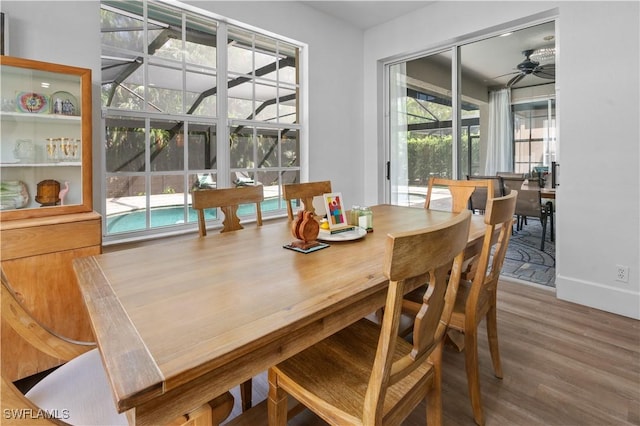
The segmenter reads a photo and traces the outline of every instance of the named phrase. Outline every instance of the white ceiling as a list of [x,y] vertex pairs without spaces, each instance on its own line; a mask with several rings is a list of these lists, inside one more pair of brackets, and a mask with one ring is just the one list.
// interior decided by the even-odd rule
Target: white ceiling
[[365,30],[372,27],[394,19],[426,6],[435,1],[349,1],[326,1],[317,0],[313,1],[299,1],[308,6],[342,20],[358,28]]
[[[554,36],[555,31],[553,22],[517,31],[506,37],[494,37],[466,45],[462,49],[462,62],[463,72],[485,82],[487,86],[503,86],[516,74],[518,64],[525,59],[522,51],[555,46],[555,39],[546,40],[545,37]],[[312,8],[332,16],[360,29],[364,30],[394,19],[425,7],[436,2],[432,1],[364,1],[354,0],[332,1],[313,0],[300,2]],[[539,78],[529,74],[513,87],[521,87],[551,82],[549,80]],[[512,74],[502,77],[494,78],[508,73]]]

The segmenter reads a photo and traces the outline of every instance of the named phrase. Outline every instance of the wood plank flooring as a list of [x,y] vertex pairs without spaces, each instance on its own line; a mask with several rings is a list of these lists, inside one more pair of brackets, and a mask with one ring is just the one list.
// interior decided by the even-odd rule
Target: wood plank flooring
[[[482,397],[487,426],[496,425],[603,426],[640,425],[640,321],[627,318],[556,299],[553,289],[540,288],[521,283],[501,281],[498,299],[498,321],[501,356],[505,378],[501,381],[493,376],[484,325],[480,326],[479,347]],[[474,425],[468,394],[464,364],[464,355],[447,346],[444,353],[443,404],[445,426]],[[236,400],[232,414],[225,423],[266,424],[265,411],[258,409],[253,413],[259,417],[241,423],[238,388],[232,391]],[[306,409],[288,423],[293,426],[327,425]],[[268,386],[264,373],[254,379],[254,405],[266,398]],[[423,402],[402,425],[409,426],[425,424],[425,410]]]

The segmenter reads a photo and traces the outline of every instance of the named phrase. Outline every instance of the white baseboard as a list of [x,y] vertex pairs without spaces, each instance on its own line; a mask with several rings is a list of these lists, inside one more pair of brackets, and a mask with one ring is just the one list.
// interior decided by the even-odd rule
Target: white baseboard
[[510,276],[500,275],[500,281],[510,282],[518,284],[526,285],[544,290],[551,292],[555,292],[556,291],[555,287],[545,285],[529,281],[516,278]]
[[629,290],[576,279],[575,278],[558,275],[556,277],[556,295],[558,299],[565,300],[631,318],[640,320],[640,293]]

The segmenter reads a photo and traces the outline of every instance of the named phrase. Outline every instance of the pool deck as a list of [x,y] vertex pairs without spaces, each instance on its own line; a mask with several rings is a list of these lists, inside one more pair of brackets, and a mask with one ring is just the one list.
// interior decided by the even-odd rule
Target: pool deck
[[[106,200],[106,217],[110,216],[140,210],[145,209],[147,205],[147,201],[146,196],[135,196],[111,198]],[[173,194],[159,194],[151,195],[149,204],[152,208],[156,207],[158,208],[176,206],[183,206],[185,203],[185,193],[175,193]],[[278,197],[278,186],[265,186],[264,191],[265,199],[274,198]],[[191,195],[187,193],[187,203],[191,205]]]

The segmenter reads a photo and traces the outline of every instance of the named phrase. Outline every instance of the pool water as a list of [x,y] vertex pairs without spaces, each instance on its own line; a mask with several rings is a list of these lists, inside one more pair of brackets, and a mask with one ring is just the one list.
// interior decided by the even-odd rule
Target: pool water
[[[147,229],[146,220],[146,210],[142,209],[124,213],[115,214],[107,217],[107,234],[139,231]],[[185,223],[184,206],[174,206],[172,207],[159,207],[151,209],[150,220],[150,228],[183,224]],[[276,210],[280,207],[279,198],[273,198],[262,201],[262,208],[263,212]],[[238,217],[255,215],[255,204],[239,205],[238,212]],[[187,223],[197,223],[197,212],[189,206],[187,218]],[[205,212],[205,220],[212,220],[217,219],[216,215],[217,209],[207,209]]]

